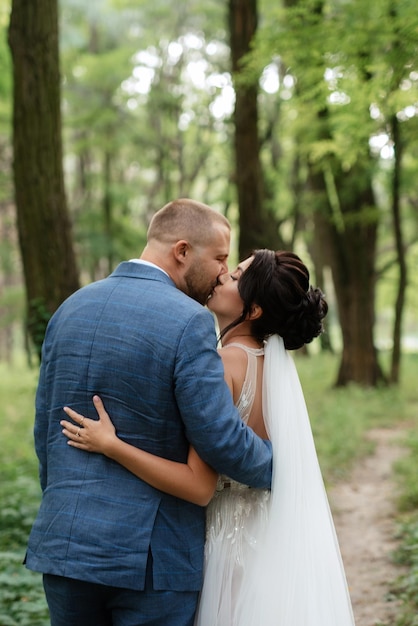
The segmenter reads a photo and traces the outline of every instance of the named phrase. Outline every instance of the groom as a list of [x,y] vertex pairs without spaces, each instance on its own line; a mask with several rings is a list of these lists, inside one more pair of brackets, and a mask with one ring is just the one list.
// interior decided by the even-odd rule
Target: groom
[[69,447],[61,432],[62,407],[66,405],[95,419],[91,396],[100,394],[121,438],[149,452],[185,463],[190,442],[205,461],[221,473],[254,487],[269,487],[271,476],[271,446],[242,424],[223,378],[223,368],[217,352],[213,316],[204,306],[220,275],[226,272],[230,241],[230,225],[223,216],[206,205],[184,198],[167,204],[153,216],[148,232],[147,243],[140,259],[121,263],[109,277],[81,289],[65,301],[50,320],[44,342],[39,383],[36,397],[35,446],[39,461],[43,499],[29,539],[26,561],[27,568],[43,573],[52,626],[192,626],[202,577],[205,518],[205,509],[157,491],[108,458]]

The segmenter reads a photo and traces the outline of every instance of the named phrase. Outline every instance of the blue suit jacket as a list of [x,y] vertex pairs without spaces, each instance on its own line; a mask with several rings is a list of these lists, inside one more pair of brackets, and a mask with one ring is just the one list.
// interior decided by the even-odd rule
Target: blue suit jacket
[[271,446],[257,437],[242,424],[223,378],[223,366],[217,353],[214,321],[210,312],[177,289],[171,279],[157,268],[125,261],[107,278],[82,288],[65,301],[51,319],[45,337],[39,383],[36,398],[35,445],[40,464],[40,477],[43,494],[41,506],[30,535],[26,559],[28,569],[102,584],[137,589],[143,589],[148,550],[152,550],[154,589],[197,590],[201,587],[205,522],[205,509],[156,490],[107,457],[70,448],[58,422],[64,418],[63,406],[68,405],[89,417],[97,418],[91,399],[96,392],[102,397],[121,438],[152,453],[186,463],[189,441],[193,444],[200,455],[217,470],[252,486],[265,487],[271,484]]

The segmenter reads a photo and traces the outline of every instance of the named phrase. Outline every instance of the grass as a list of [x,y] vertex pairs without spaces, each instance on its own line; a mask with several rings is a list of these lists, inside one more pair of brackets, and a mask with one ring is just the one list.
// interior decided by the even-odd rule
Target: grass
[[[389,427],[402,421],[411,423],[411,436],[409,440],[411,455],[396,468],[399,481],[400,533],[403,545],[395,557],[408,565],[410,575],[394,585],[393,593],[402,599],[405,613],[396,626],[418,626],[416,616],[418,612],[418,493],[416,477],[418,472],[418,419],[416,415],[418,404],[418,355],[404,356],[402,372],[402,385],[398,388],[364,389],[353,386],[343,389],[333,389],[338,363],[336,356],[322,354],[309,357],[296,355],[295,360],[305,394],[322,470],[327,484],[344,478],[357,458],[370,452],[370,444],[364,434],[372,427]],[[30,368],[22,361],[11,366],[0,362],[0,398],[3,414],[0,424],[0,439],[2,443],[0,495],[1,506],[0,515],[0,626],[46,626],[49,622],[40,576],[29,571],[22,565],[28,534],[39,504],[40,492],[37,476],[37,463],[34,452],[32,432],[37,371]]]
[[418,390],[416,382],[418,378],[415,369],[415,388],[411,395],[406,394],[406,402],[412,401],[413,411],[411,417],[412,427],[406,440],[405,445],[409,453],[395,465],[395,475],[398,487],[398,521],[400,546],[394,555],[395,561],[406,567],[406,574],[401,576],[393,585],[392,596],[401,601],[401,609],[396,626],[418,626],[418,486],[417,481],[418,467]]
[[401,422],[410,422],[417,411],[418,403],[418,355],[406,355],[403,362],[401,384],[397,387],[384,387],[373,389],[350,385],[344,388],[335,388],[334,384],[338,365],[337,357],[327,354],[322,354],[308,358],[298,355],[295,360],[305,396],[316,444],[317,451],[325,481],[328,482],[343,479],[355,460],[371,452],[372,444],[365,436],[367,431],[376,427],[389,427]]

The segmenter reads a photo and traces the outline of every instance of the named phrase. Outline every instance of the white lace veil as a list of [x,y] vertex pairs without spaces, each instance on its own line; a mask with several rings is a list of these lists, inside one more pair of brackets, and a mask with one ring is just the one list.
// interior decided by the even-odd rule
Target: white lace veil
[[239,626],[354,626],[354,620],[340,551],[318,461],[304,397],[294,362],[284,347],[282,338],[276,335],[268,339],[265,350],[263,394],[263,411],[267,428],[273,447],[273,475],[268,528],[256,551],[254,563],[244,577],[246,581],[242,596],[238,601]]

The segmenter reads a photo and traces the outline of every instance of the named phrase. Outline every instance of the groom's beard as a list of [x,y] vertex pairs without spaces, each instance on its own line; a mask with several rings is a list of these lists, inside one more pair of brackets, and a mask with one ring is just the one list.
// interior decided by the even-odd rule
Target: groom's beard
[[203,305],[205,305],[214,288],[218,283],[217,277],[210,282],[204,271],[202,271],[201,264],[197,261],[191,265],[184,277],[184,280],[186,284],[187,292],[186,290],[187,295]]

